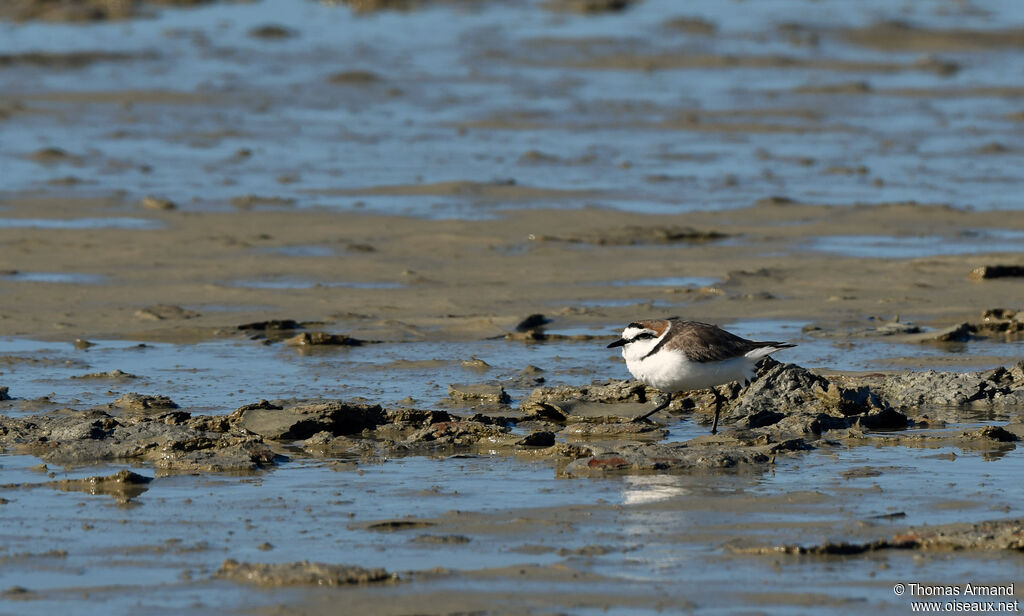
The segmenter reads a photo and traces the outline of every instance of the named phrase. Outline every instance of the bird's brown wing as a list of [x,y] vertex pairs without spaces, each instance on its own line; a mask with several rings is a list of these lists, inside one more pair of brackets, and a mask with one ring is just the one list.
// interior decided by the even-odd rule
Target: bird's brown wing
[[671,325],[673,332],[665,341],[664,348],[682,351],[690,361],[701,362],[721,361],[743,356],[754,349],[776,346],[782,348],[794,345],[771,341],[760,342],[748,340],[710,324],[691,321],[673,321]]

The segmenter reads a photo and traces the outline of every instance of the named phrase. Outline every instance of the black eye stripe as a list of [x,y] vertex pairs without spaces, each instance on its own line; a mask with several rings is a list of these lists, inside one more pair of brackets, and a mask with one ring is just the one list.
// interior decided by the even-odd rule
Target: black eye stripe
[[636,335],[631,341],[641,340],[648,339],[652,339],[656,337],[655,335],[649,332],[643,332]]

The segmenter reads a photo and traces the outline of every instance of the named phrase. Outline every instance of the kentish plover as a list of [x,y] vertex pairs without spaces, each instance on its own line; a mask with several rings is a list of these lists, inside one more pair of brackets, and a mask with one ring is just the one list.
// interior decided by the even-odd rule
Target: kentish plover
[[685,321],[673,318],[632,322],[624,329],[621,338],[610,344],[608,348],[622,347],[622,355],[631,374],[646,385],[662,391],[665,395],[656,408],[634,419],[645,419],[668,406],[673,392],[704,389],[711,389],[715,397],[715,412],[712,434],[716,434],[723,399],[716,386],[738,381],[748,381],[753,377],[756,364],[763,358],[776,351],[796,345],[772,341],[761,342],[744,339],[713,325],[692,321]]

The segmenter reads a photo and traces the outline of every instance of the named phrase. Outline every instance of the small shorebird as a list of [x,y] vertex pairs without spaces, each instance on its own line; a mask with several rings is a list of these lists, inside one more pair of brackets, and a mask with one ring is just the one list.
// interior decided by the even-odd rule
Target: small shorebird
[[715,387],[736,381],[748,381],[753,377],[758,360],[776,351],[796,345],[772,341],[761,342],[744,339],[713,325],[692,321],[684,321],[673,317],[666,319],[637,321],[627,325],[620,339],[608,345],[608,348],[622,347],[622,355],[631,374],[644,384],[662,391],[665,395],[655,409],[633,419],[637,421],[647,418],[666,407],[671,399],[671,393],[690,390],[711,389],[715,397],[715,414],[711,434],[716,434],[721,407],[724,399]]

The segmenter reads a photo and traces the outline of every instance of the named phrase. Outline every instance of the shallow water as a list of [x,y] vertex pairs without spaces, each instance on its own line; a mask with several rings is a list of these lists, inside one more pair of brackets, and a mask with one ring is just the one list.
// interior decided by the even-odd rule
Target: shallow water
[[3,277],[13,281],[47,283],[66,284],[103,284],[107,279],[105,276],[88,274],[59,272],[22,272],[21,271],[11,274],[3,275]]
[[676,276],[677,277],[648,278],[641,278],[611,282],[610,286],[657,286],[680,287],[700,287],[713,285],[720,280],[710,277],[701,277],[697,276],[683,277]]
[[[484,3],[466,11],[443,8],[355,16],[343,7],[286,0],[264,0],[256,5],[217,4],[155,12],[154,18],[86,26],[0,23],[0,53],[117,51],[136,59],[91,62],[82,68],[42,72],[17,64],[0,71],[0,90],[45,113],[23,114],[5,124],[5,193],[33,191],[69,174],[89,177],[83,193],[168,194],[185,208],[216,209],[242,194],[294,200],[294,205],[440,216],[478,216],[507,205],[580,207],[588,203],[649,213],[740,207],[771,194],[824,203],[914,200],[981,209],[1019,208],[1015,179],[1024,153],[1013,147],[979,158],[977,148],[1004,141],[1019,128],[1004,117],[1020,109],[1014,96],[984,95],[982,88],[1020,82],[1023,70],[1006,48],[935,54],[964,68],[951,76],[914,68],[919,52],[885,53],[846,42],[834,29],[869,25],[888,13],[888,3],[808,3],[764,3],[737,12],[731,3],[689,2],[684,9],[667,0],[641,2],[624,13],[589,18],[556,15],[537,9],[538,2]],[[994,29],[1023,18],[1018,2],[986,3],[985,11],[929,2],[901,7],[899,18],[923,27]],[[668,54],[790,58],[798,64],[760,67],[669,66],[652,71],[584,63],[612,52],[644,58]],[[470,191],[411,194],[400,187],[445,181],[505,182],[510,179],[522,186],[590,193],[506,198]],[[840,96],[799,92],[799,86],[867,82],[871,93]],[[830,62],[903,62],[904,70],[876,71],[799,64],[822,58]],[[675,16],[701,17],[718,28],[714,35],[686,34],[665,25]],[[907,88],[958,89],[976,93],[928,100],[885,92]],[[269,41],[248,37],[250,29],[269,23],[285,26],[297,36]],[[818,45],[805,45],[773,28],[795,22],[812,27]],[[330,84],[331,74],[370,69],[378,81]],[[40,164],[25,157],[43,147],[60,147],[70,159]],[[127,109],[111,104],[104,93],[146,91]],[[673,124],[680,113],[735,110],[692,124]],[[853,161],[866,166],[866,174],[835,172]],[[87,109],[91,122],[53,115]],[[66,100],[46,92],[95,92]],[[778,115],[751,115],[750,109],[779,110]],[[424,30],[438,36],[432,45],[422,39]],[[230,118],[220,109],[225,100],[233,105]],[[540,165],[527,151],[547,156]],[[138,122],[160,118],[140,131]],[[790,160],[813,160],[801,168]]]
[[[125,392],[167,395],[184,408],[218,415],[260,399],[361,398],[387,405],[402,404],[433,406],[448,399],[448,384],[501,383],[516,401],[528,395],[533,386],[511,381],[528,364],[541,368],[545,386],[630,378],[619,354],[606,348],[606,339],[528,343],[502,340],[382,343],[353,347],[293,347],[282,344],[264,345],[258,341],[231,339],[187,345],[94,339],[92,348],[80,349],[71,344],[0,338],[1,381],[18,400],[0,402],[12,411],[75,405],[106,405]],[[980,341],[941,345],[891,343],[884,338],[851,340],[814,338],[800,334],[807,322],[780,320],[748,320],[728,324],[728,328],[741,336],[791,342],[798,345],[775,355],[778,360],[813,368],[850,371],[892,369],[910,360],[920,369],[973,370],[1007,365],[1024,352],[1024,341],[1008,342]],[[618,325],[553,329],[551,334],[605,336],[609,342],[621,332]],[[138,379],[74,378],[120,369]],[[462,366],[467,359],[482,359],[489,367]]]
[[[312,561],[357,563],[397,571],[426,570],[436,566],[468,571],[490,567],[565,564],[605,576],[609,585],[638,584],[653,592],[664,585],[709,607],[733,610],[752,601],[744,593],[805,593],[808,577],[820,584],[842,581],[842,587],[822,591],[831,598],[848,597],[896,608],[905,605],[881,580],[917,580],[920,559],[889,552],[858,560],[786,558],[772,566],[769,560],[728,556],[721,547],[737,541],[750,545],[855,539],[865,523],[884,535],[888,525],[957,522],[967,509],[982,517],[1024,516],[1024,499],[1019,492],[992,488],[1013,484],[1022,459],[1020,450],[995,459],[957,449],[860,448],[823,450],[792,460],[782,460],[768,474],[646,476],[583,480],[556,479],[551,463],[482,456],[457,459],[409,458],[336,467],[330,462],[296,460],[256,477],[168,477],[156,479],[131,508],[120,507],[108,496],[25,487],[6,491],[4,542],[8,561],[19,566],[0,568],[0,586],[72,590],[25,602],[0,599],[5,608],[32,615],[75,603],[84,591],[117,614],[131,606],[176,609],[189,601],[209,610],[278,601],[294,591],[238,591],[204,580],[225,557],[264,562]],[[930,579],[988,581],[1019,579],[1024,563],[1007,557],[949,559],[927,555]],[[4,456],[4,476],[30,485],[46,479],[29,456]],[[425,521],[424,527],[392,532],[372,530],[370,523],[396,518]],[[419,536],[463,535],[468,543],[437,544],[414,541]],[[56,472],[57,479],[113,471],[116,464],[98,468]],[[885,470],[877,476],[847,479],[841,473],[866,467]],[[729,592],[722,579],[749,579],[743,593]],[[474,583],[455,579],[439,585],[472,593]],[[159,585],[143,597],[123,592],[135,585]],[[590,556],[572,553],[588,546],[603,546]],[[842,606],[824,606],[825,613],[844,613]],[[904,513],[895,523],[878,517]],[[65,550],[67,555],[47,555],[52,550]]]
[[836,236],[813,238],[809,243],[809,248],[814,251],[840,254],[845,256],[896,259],[919,258],[936,255],[977,254],[1008,252],[1019,252],[1024,250],[1024,231],[1002,230],[972,231],[966,230],[956,237],[926,236],[900,237],[892,237],[880,235],[870,236]]
[[147,219],[126,217],[112,217],[108,218],[41,219],[29,218],[0,218],[0,226],[15,228],[64,229],[133,229],[140,230],[160,228],[162,225],[157,221]]
[[[906,609],[905,601],[891,594],[892,582],[918,579],[925,565],[930,579],[983,582],[1018,580],[1024,563],[1010,556],[949,558],[885,553],[847,560],[732,556],[728,546],[853,540],[867,527],[884,537],[888,526],[929,524],[1024,515],[1024,495],[997,486],[1013,485],[1022,462],[1020,449],[828,447],[800,456],[781,458],[768,473],[660,475],[559,480],[554,463],[497,455],[399,458],[379,461],[294,458],[270,471],[250,476],[174,476],[157,478],[128,507],[109,496],[57,491],[41,484],[49,479],[34,456],[0,455],[6,505],[0,559],[14,566],[0,567],[0,588],[23,587],[35,593],[27,600],[0,599],[0,606],[20,614],[42,614],[80,604],[83,593],[112,613],[141,609],[217,611],[316,599],[316,590],[250,590],[208,579],[226,557],[259,562],[320,561],[350,563],[402,572],[441,568],[466,574],[426,582],[413,579],[393,594],[366,588],[375,603],[409,592],[456,592],[467,601],[476,593],[615,593],[613,614],[649,614],[694,601],[708,610],[730,612],[757,604],[765,613],[786,614],[808,600],[808,593],[824,592],[815,610],[839,614],[865,602],[888,612]],[[16,399],[1,403],[14,413],[105,403],[125,390],[168,394],[188,411],[222,413],[263,397],[361,397],[390,404],[412,395],[417,406],[443,403],[449,382],[501,381],[528,364],[542,366],[548,384],[626,377],[622,361],[599,340],[529,343],[498,340],[463,343],[395,343],[301,353],[285,345],[233,340],[184,345],[97,340],[87,350],[59,343],[6,339],[0,341],[4,383]],[[801,322],[761,320],[731,324],[730,329],[800,342],[787,359],[805,363],[835,355],[829,342],[800,336]],[[475,578],[477,570],[504,567],[569,567],[603,577],[601,583]],[[685,417],[666,417],[669,443],[703,436],[708,428]],[[950,433],[1023,419],[1011,413],[979,413],[977,419],[945,428]],[[76,469],[48,468],[54,479],[109,475],[125,465],[109,464]],[[423,527],[385,533],[368,527],[374,522],[397,518],[425,521]],[[74,379],[69,377],[118,368],[140,375],[137,381]],[[559,329],[565,335],[618,333],[616,327]],[[461,366],[467,354],[491,365],[484,371]],[[423,536],[462,536],[457,542],[420,541]],[[750,579],[739,594],[723,580]],[[874,347],[906,352],[906,346],[871,342]],[[530,387],[509,386],[514,399],[526,395]],[[625,600],[639,591],[636,606]]]
[[288,246],[272,249],[271,252],[282,255],[292,257],[332,257],[337,255],[337,251],[333,248],[328,246],[308,245],[298,245],[294,246]]
[[[549,12],[536,0],[429,6],[423,10],[355,15],[345,7],[310,1],[263,0],[160,10],[141,20],[83,25],[0,22],[0,54],[122,52],[128,57],[87,60],[80,67],[42,68],[29,62],[0,63],[0,198],[113,196],[117,205],[99,213],[4,213],[0,226],[52,233],[155,232],[197,212],[232,212],[243,236],[249,210],[324,210],[335,213],[340,235],[350,212],[470,219],[494,217],[512,208],[601,209],[667,214],[743,208],[772,195],[812,204],[947,203],[958,211],[1006,211],[1008,228],[912,229],[855,230],[775,245],[763,257],[833,255],[895,259],[1020,252],[1019,212],[1024,65],[1014,44],[889,50],[854,44],[843,31],[897,18],[920,28],[1003,30],[1024,22],[1024,3],[773,1],[751,2],[644,0],[623,13],[587,16]],[[261,562],[308,560],[422,571],[441,566],[464,574],[390,587],[344,589],[347,606],[384,605],[405,593],[453,593],[469,603],[478,593],[481,613],[537,595],[530,612],[649,614],[697,610],[706,613],[907,613],[909,601],[891,594],[895,581],[1004,582],[1023,579],[1020,555],[875,554],[849,558],[749,557],[732,554],[729,545],[836,542],[891,527],[1022,516],[1021,450],[869,446],[829,447],[779,461],[766,473],[559,479],[553,463],[520,457],[400,458],[377,462],[294,458],[260,475],[160,477],[129,506],[108,497],[27,485],[4,488],[0,532],[0,589],[21,586],[32,592],[0,594],[1,613],[218,613],[323,601],[337,610],[338,591],[253,589],[209,578],[226,557]],[[10,415],[106,405],[125,392],[165,394],[191,412],[221,414],[263,398],[361,398],[377,404],[448,408],[448,384],[502,383],[517,404],[533,387],[515,376],[527,365],[538,366],[547,386],[627,378],[620,355],[604,347],[624,325],[610,322],[551,331],[601,339],[528,343],[502,340],[390,342],[351,348],[301,349],[237,337],[186,345],[96,338],[91,346],[0,337],[0,381],[14,399],[0,403]],[[901,369],[971,370],[1010,365],[1024,355],[1023,341],[910,346],[884,338],[823,338],[803,333],[810,321],[791,316],[727,323],[737,335],[797,343],[775,357],[811,368],[862,371]],[[304,290],[321,286],[396,294],[413,286],[379,273],[349,279],[344,269],[320,283],[303,272],[206,281],[218,294],[202,311],[271,311],[245,289]],[[724,272],[708,263],[708,271],[611,281],[607,297],[573,302],[572,307],[691,311],[687,294],[650,299],[650,293],[722,283]],[[125,465],[39,470],[37,458],[2,452],[0,470],[5,485],[111,474]],[[288,263],[343,256],[351,244],[307,244],[298,236],[272,251]],[[62,271],[62,265],[4,276],[29,283],[100,284],[107,280]],[[562,580],[559,569],[487,578],[479,568],[564,566],[600,577]],[[949,433],[1022,419],[1015,412],[967,414]],[[708,433],[688,416],[669,416],[667,441],[682,441]],[[435,525],[391,533],[369,530],[367,524],[408,515]],[[141,219],[139,200],[150,194],[174,201],[178,211]],[[285,26],[297,35],[279,40],[253,38],[250,29],[270,23]],[[702,34],[672,26],[672,17],[703,18],[715,32]],[[521,241],[491,247],[513,257],[544,249]],[[469,543],[422,543],[419,535],[462,535]],[[754,242],[801,221],[779,216]],[[119,368],[138,379],[73,378]],[[959,65],[951,74],[933,69],[936,61]],[[753,301],[750,317],[772,306]],[[489,369],[462,365],[481,358]]]
[[230,286],[244,287],[262,289],[297,289],[310,288],[319,286],[361,289],[395,289],[404,287],[403,283],[393,282],[379,282],[313,281],[302,280],[291,278],[276,278],[274,279],[252,280],[240,280],[231,282]]

